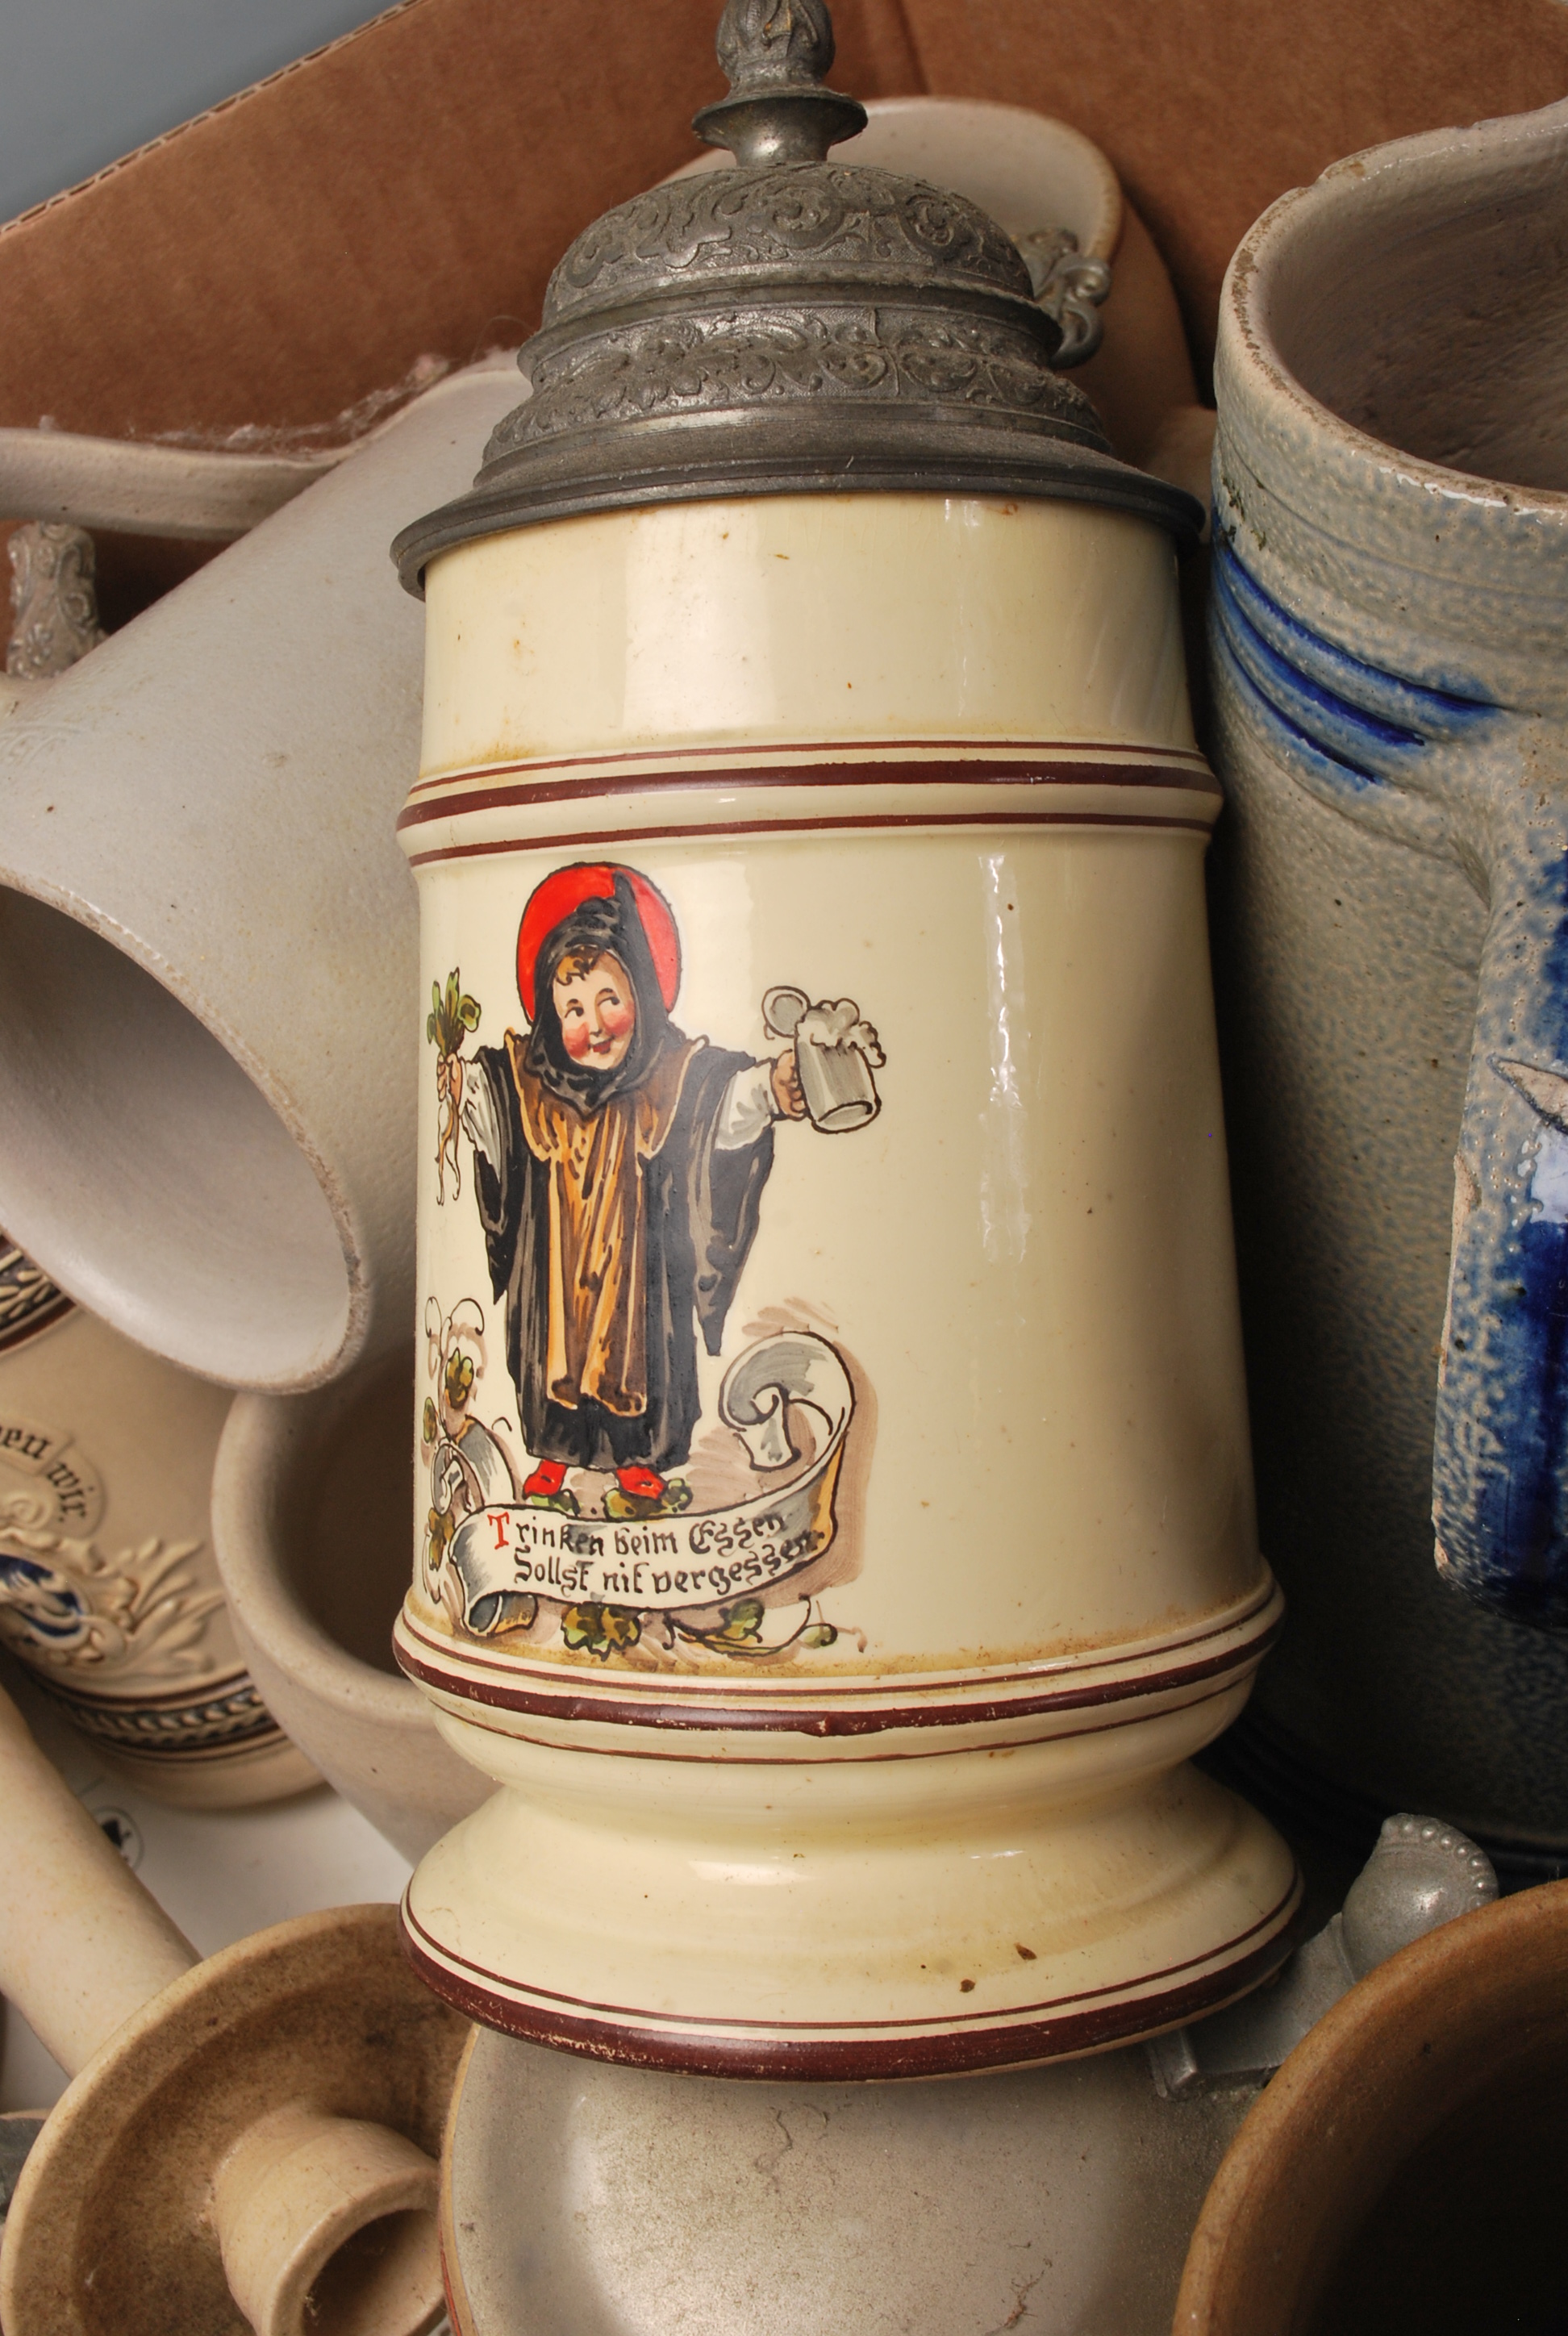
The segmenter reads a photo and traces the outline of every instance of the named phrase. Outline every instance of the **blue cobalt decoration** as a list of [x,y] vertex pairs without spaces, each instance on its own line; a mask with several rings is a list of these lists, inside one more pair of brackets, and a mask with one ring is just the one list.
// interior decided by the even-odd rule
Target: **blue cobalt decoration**
[[1568,816],[1547,797],[1521,790],[1514,757],[1505,753],[1478,803],[1476,777],[1502,710],[1479,694],[1432,689],[1368,664],[1302,623],[1265,589],[1218,530],[1213,596],[1215,664],[1286,769],[1349,816],[1373,820],[1389,838],[1467,863],[1490,912],[1478,977],[1475,1048],[1456,1163],[1454,1240],[1435,1429],[1433,1507],[1437,1565],[1453,1584],[1521,1621],[1568,1627]]
[[73,1646],[84,1640],[92,1616],[77,1588],[54,1568],[0,1548],[0,1600],[13,1611],[21,1630],[44,1645]]

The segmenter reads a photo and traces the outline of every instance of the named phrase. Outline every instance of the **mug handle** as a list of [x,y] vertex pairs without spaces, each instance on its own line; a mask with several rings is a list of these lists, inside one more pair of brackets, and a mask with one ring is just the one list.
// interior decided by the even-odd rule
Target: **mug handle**
[[1520,814],[1503,811],[1491,871],[1492,913],[1479,970],[1477,1011],[1456,1171],[1451,1265],[1439,1363],[1434,1445],[1433,1510],[1438,1571],[1460,1590],[1505,1618],[1547,1629],[1568,1628],[1568,821],[1553,798],[1533,792]]

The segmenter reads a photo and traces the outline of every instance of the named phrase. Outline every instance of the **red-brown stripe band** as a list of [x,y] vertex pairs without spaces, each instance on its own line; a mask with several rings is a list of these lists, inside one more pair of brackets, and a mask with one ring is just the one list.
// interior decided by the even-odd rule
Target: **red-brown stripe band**
[[1218,796],[1222,791],[1208,771],[1152,763],[1042,762],[990,758],[950,762],[875,762],[713,768],[671,779],[646,780],[640,775],[476,787],[410,803],[398,818],[399,831],[444,817],[498,808],[650,793],[707,792],[716,787],[830,787],[954,784],[1089,785],[1149,788]]
[[[622,2064],[707,2076],[768,2080],[841,2081],[956,2075],[1082,2054],[1180,2024],[1244,1992],[1284,1960],[1300,1927],[1303,1891],[1299,1873],[1275,1909],[1203,1961],[1258,1942],[1219,1968],[1163,1989],[1156,1982],[1177,1976],[1185,1964],[1127,1984],[1154,1992],[1101,1990],[1056,2004],[1023,2008],[1022,2015],[999,2024],[993,2013],[959,2014],[938,2033],[838,2036],[810,2032],[827,2023],[757,2023],[755,2034],[740,2037],[670,2033],[635,2010],[607,2020],[599,2008],[573,2009],[567,1999],[523,2005],[480,1975],[465,1978],[424,1947],[405,1901],[403,1912],[404,1950],[432,1990],[472,2020],[525,2040]],[[1115,1992],[1115,2002],[1093,2000]]]
[[678,1731],[765,1732],[825,1738],[869,1736],[892,1729],[940,1729],[995,1723],[1143,1698],[1250,1670],[1263,1658],[1283,1627],[1281,1615],[1241,1646],[1134,1678],[1047,1689],[1036,1696],[859,1710],[735,1705],[662,1704],[532,1691],[500,1679],[480,1682],[419,1658],[402,1641],[394,1642],[395,1658],[408,1676],[453,1696],[487,1707],[571,1723],[584,1721]]
[[1119,826],[1144,829],[1185,829],[1207,837],[1212,830],[1208,821],[1139,813],[1012,813],[989,812],[958,814],[921,813],[745,821],[669,825],[640,825],[635,829],[598,829],[447,847],[408,855],[412,867],[468,857],[521,852],[550,852],[582,846],[703,837],[734,837],[769,832],[842,832],[887,828],[926,830],[959,827],[1007,828],[1059,824],[1084,827]]
[[[1218,786],[1205,760],[1196,748],[1082,739],[1010,741],[1011,755],[989,759],[1012,762],[1016,766],[1086,756],[1134,757],[1145,763],[1164,763],[1188,773],[1199,784],[1212,790]],[[600,771],[622,766],[675,763],[702,764],[712,759],[736,754],[734,739],[707,745],[689,745],[488,764],[479,766],[494,778],[526,773],[579,769]],[[843,762],[854,755],[876,757],[889,751],[945,753],[961,757],[975,751],[980,741],[960,738],[845,739],[842,736],[823,741],[771,741],[752,750],[758,754],[785,753]],[[417,782],[410,793],[415,795],[452,784],[455,774],[447,770]]]
[[[1098,1653],[985,1667],[982,1672],[959,1675],[938,1672],[921,1675],[926,1689],[981,1688],[992,1692],[1000,1687],[1051,1679],[1068,1679],[1086,1669],[1122,1667],[1132,1661],[1148,1663],[1164,1655],[1180,1655],[1240,1631],[1280,1598],[1279,1588],[1267,1570],[1249,1601],[1218,1623],[1193,1624],[1159,1640],[1137,1643],[1129,1650],[1111,1643]],[[514,1653],[496,1653],[491,1641],[475,1641],[464,1647],[463,1660],[511,1679],[522,1677],[548,1682],[552,1689],[563,1672],[560,1663],[524,1662]],[[885,1696],[889,1691],[887,1678],[874,1675],[835,1676],[832,1687],[836,1704],[847,1698]],[[807,1702],[822,1685],[820,1679],[799,1682],[770,1680],[770,1689],[787,1701]],[[396,1627],[407,1632],[414,1630],[404,1609]],[[423,1643],[437,1643],[424,1632]]]
[[[568,1747],[577,1757],[634,1758],[675,1765],[710,1762],[721,1757],[726,1768],[752,1766],[775,1767],[782,1756],[774,1749],[763,1749],[751,1754],[716,1754],[695,1741],[691,1749],[670,1749],[680,1738],[668,1735],[656,1751],[640,1743],[575,1744]],[[1008,1751],[1044,1743],[1054,1745],[1080,1740],[1129,1724],[1125,1717],[1111,1716],[1071,1727],[1057,1727],[1021,1737],[1009,1734],[1005,1744]],[[940,1739],[921,1742],[917,1748],[877,1750],[855,1755],[857,1766],[872,1766],[951,1756],[952,1747]],[[1188,1698],[1174,1708],[1188,1713],[1228,1694],[1235,1682],[1224,1679],[1220,1685]],[[550,1737],[519,1728],[503,1731],[517,1741],[561,1749]],[[471,1719],[471,1725],[482,1726],[482,1720]]]

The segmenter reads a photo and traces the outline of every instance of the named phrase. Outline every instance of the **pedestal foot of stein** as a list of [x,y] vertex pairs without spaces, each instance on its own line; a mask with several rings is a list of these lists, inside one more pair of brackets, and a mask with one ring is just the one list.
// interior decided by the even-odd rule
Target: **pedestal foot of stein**
[[1291,1943],[1301,1889],[1290,1852],[1260,1817],[1183,1759],[1236,1708],[1245,1689],[1234,1689],[1150,1718],[956,1751],[833,1757],[703,1759],[579,1751],[520,1739],[443,1712],[443,1733],[504,1788],[427,1855],[411,1883],[403,1914],[410,1952],[431,1986],[470,2017],[521,2038],[616,2061],[716,2075],[841,2080],[963,2073],[1086,2053],[1175,2024],[1236,1995],[1278,1963]]

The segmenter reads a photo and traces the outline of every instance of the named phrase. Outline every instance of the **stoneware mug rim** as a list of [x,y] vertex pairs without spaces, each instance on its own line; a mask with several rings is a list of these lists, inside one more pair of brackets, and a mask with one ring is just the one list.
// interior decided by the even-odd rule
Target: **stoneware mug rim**
[[[1310,287],[1320,304],[1367,294],[1401,264],[1409,216],[1462,236],[1487,216],[1487,199],[1556,170],[1568,141],[1568,100],[1537,112],[1399,140],[1335,163],[1314,183],[1282,195],[1250,230],[1229,265],[1222,298],[1215,374],[1222,424],[1213,480],[1223,521],[1228,506],[1249,530],[1248,560],[1305,621],[1333,632],[1332,608],[1348,601],[1357,612],[1359,652],[1438,689],[1471,680],[1479,657],[1490,698],[1568,709],[1568,681],[1540,671],[1547,643],[1559,647],[1568,546],[1568,488],[1513,482],[1478,468],[1456,468],[1359,426],[1303,380],[1286,307]],[[1465,581],[1478,550],[1507,537],[1508,559],[1479,596]],[[1420,601],[1389,589],[1389,567],[1408,575]],[[1249,485],[1261,489],[1262,510],[1250,510]]]

